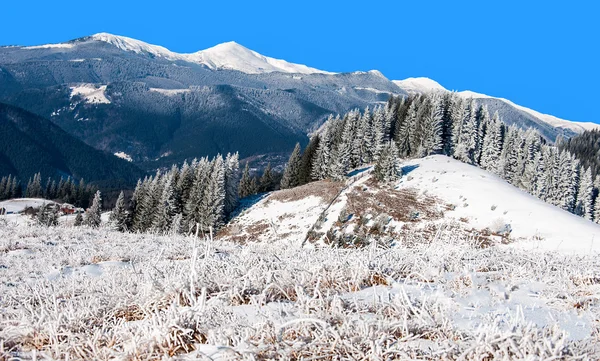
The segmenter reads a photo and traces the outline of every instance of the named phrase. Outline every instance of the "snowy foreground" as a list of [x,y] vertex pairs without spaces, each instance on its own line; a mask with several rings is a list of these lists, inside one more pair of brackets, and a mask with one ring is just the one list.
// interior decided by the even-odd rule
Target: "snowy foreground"
[[579,256],[555,252],[533,254],[526,250],[502,246],[483,247],[447,233],[406,246],[398,245],[391,249],[369,247],[356,249],[315,248],[266,243],[241,245],[224,241],[128,234],[82,228],[44,228],[4,225],[0,226],[0,358],[95,359],[252,359],[283,358],[394,359],[598,359],[600,335],[599,307],[600,259],[592,254]]

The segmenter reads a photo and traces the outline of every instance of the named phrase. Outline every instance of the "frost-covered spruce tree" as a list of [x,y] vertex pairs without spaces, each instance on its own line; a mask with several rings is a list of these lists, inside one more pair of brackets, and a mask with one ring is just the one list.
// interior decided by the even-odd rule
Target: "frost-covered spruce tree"
[[290,156],[285,168],[280,184],[280,189],[287,189],[297,187],[300,183],[300,179],[301,153],[301,148],[299,143],[296,143],[296,145]]
[[519,160],[519,131],[515,126],[511,126],[506,134],[503,148],[500,159],[499,165],[502,178],[503,178],[513,185],[517,184],[519,180],[518,168]]
[[101,197],[101,193],[98,189],[96,192],[91,205],[86,212],[84,222],[84,224],[90,227],[96,228],[100,226],[101,222],[101,205],[102,201]]
[[271,165],[271,163],[269,162],[263,172],[263,174],[260,179],[259,190],[260,193],[272,191],[274,187],[274,176],[273,171]]
[[452,134],[451,138],[452,150],[452,154],[456,153],[458,146],[461,141],[462,130],[464,117],[465,101],[457,94],[453,93],[450,100],[450,115],[452,126]]
[[394,97],[391,97],[386,104],[384,111],[384,134],[382,146],[381,151],[386,141],[392,140],[392,138],[397,117],[398,105]]
[[312,169],[316,153],[319,143],[320,139],[319,135],[314,135],[310,140],[303,153],[301,158],[299,174],[299,185],[303,185],[308,183],[312,180],[311,177]]
[[373,116],[373,123],[371,135],[372,137],[372,146],[370,152],[371,161],[376,161],[379,157],[384,145],[384,141],[386,137],[386,117],[385,112],[383,107],[380,106],[374,109]]
[[189,197],[190,192],[192,187],[194,175],[194,170],[185,160],[179,173],[179,177],[176,184],[175,191],[176,198],[177,202],[177,213],[183,213],[185,205]]
[[459,160],[466,163],[473,164],[474,160],[475,151],[477,143],[478,129],[476,111],[476,104],[475,100],[471,99],[464,102],[462,125],[460,131],[460,136],[454,153],[454,157]]
[[161,233],[167,233],[170,229],[170,225],[176,209],[175,208],[174,187],[172,174],[169,174],[161,178],[162,186],[159,188],[162,190],[160,198],[155,210],[155,212],[151,228],[156,232]]
[[25,193],[27,198],[39,198],[43,196],[43,194],[41,182],[41,175],[40,173],[36,173],[33,178],[29,180]]
[[248,162],[246,162],[245,167],[240,180],[238,189],[240,198],[244,198],[249,196],[250,195],[254,194],[251,186],[251,182],[252,182],[249,170],[249,166]]
[[476,123],[478,128],[477,133],[475,144],[474,157],[474,164],[480,165],[481,161],[483,144],[483,140],[488,131],[489,124],[490,122],[490,118],[487,106],[479,105],[476,115]]
[[326,178],[333,179],[333,180],[340,181],[344,179],[348,169],[347,164],[344,160],[340,153],[344,152],[340,148],[347,145],[343,143],[338,146],[334,148],[330,158],[330,163],[327,168],[328,170]]
[[488,129],[484,137],[482,144],[481,167],[487,170],[499,175],[501,174],[499,164],[503,148],[504,126],[500,119],[497,110],[489,123]]
[[125,201],[124,193],[125,192],[121,191],[118,197],[114,208],[110,216],[110,220],[116,230],[123,232],[127,230],[128,213]]
[[82,225],[84,220],[81,212],[78,212],[75,218],[73,225],[77,227]]
[[575,212],[576,214],[581,216],[588,220],[593,220],[593,205],[594,185],[590,166],[582,172],[581,176],[580,183],[577,195],[577,204]]
[[239,155],[237,152],[234,154],[227,154],[225,161],[225,196],[224,211],[226,216],[233,212],[238,205],[239,197],[238,189],[240,181],[239,168]]
[[377,180],[381,182],[391,182],[395,181],[401,177],[402,171],[399,165],[398,160],[398,151],[395,142],[391,141],[386,143],[378,160],[375,166],[374,171],[374,175]]
[[194,175],[194,182],[193,182],[189,197],[184,208],[184,227],[189,231],[193,230],[197,225],[201,225],[204,222],[206,209],[203,209],[203,207],[208,190],[211,176],[212,162],[209,162],[207,158],[203,158],[196,164]]
[[401,127],[398,131],[397,140],[397,147],[400,156],[407,157],[411,155],[413,150],[412,151],[411,146],[415,138],[414,133],[413,135],[416,126],[417,118],[418,102],[415,100],[413,100],[410,105],[407,111],[406,117],[403,122]]
[[330,146],[329,135],[328,130],[325,130],[321,136],[316,152],[311,172],[311,176],[313,180],[321,180],[326,178],[328,173],[328,168],[330,161]]
[[430,105],[427,110],[427,112],[424,116],[422,122],[422,139],[417,154],[419,157],[423,157],[432,154],[440,152],[443,146],[442,139],[442,119],[443,111],[441,97],[440,95],[434,94],[430,99]]
[[217,229],[223,224],[224,216],[225,184],[225,179],[224,175],[225,171],[223,158],[219,155],[212,161],[210,174],[205,193],[200,206],[200,224],[202,232],[206,232],[210,229]]

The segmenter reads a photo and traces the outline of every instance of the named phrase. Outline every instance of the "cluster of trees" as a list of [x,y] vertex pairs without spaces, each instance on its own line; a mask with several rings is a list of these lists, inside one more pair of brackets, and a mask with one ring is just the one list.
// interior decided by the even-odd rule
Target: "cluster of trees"
[[22,191],[21,187],[20,182],[16,177],[10,176],[5,176],[0,179],[0,200],[2,200],[21,197]]
[[76,181],[69,177],[66,180],[62,178],[58,181],[48,178],[45,185],[43,187],[40,173],[36,173],[33,177],[29,179],[25,192],[25,197],[32,198],[42,198],[69,203],[79,207],[87,208],[92,197],[97,190],[93,185],[87,184],[83,179]]
[[[516,186],[545,201],[586,218],[600,223],[600,199],[598,195],[599,181],[594,174],[595,169],[589,161],[582,163],[566,146],[560,147],[549,145],[536,131],[519,129],[515,126],[507,126],[499,117],[497,112],[491,117],[486,107],[471,99],[465,99],[457,94],[448,92],[417,95],[401,98],[392,97],[385,106],[379,106],[372,111],[368,108],[363,112],[354,109],[341,117],[330,117],[323,131],[312,138],[303,155],[297,146],[286,167],[281,187],[304,184],[298,180],[343,179],[349,170],[362,166],[375,163],[374,175],[381,181],[392,181],[398,178],[401,172],[398,166],[398,158],[421,157],[433,154],[444,154],[494,173]],[[301,169],[301,160],[308,156],[310,175]],[[570,143],[573,149],[576,140]]]
[[174,166],[168,171],[163,173],[159,172],[154,176],[138,181],[128,208],[123,194],[119,195],[111,220],[117,229],[123,231],[127,230],[137,232],[151,231],[161,233],[181,233],[196,230],[204,232],[212,228],[215,229],[222,225],[227,215],[234,210],[238,202],[239,166],[238,154],[228,154],[224,159],[220,154],[211,160],[204,158],[198,160],[194,159],[189,165],[186,161],[181,167]]
[[239,197],[243,198],[260,193],[272,191],[277,189],[277,181],[281,175],[275,172],[271,166],[270,161],[263,171],[262,176],[258,177],[257,175],[251,176],[248,162],[247,161],[241,177],[239,185]]
[[600,170],[600,130],[594,129],[570,138],[561,138],[557,141],[557,145],[560,150],[566,150],[575,155],[580,161],[582,166],[586,168],[590,168],[594,178]]

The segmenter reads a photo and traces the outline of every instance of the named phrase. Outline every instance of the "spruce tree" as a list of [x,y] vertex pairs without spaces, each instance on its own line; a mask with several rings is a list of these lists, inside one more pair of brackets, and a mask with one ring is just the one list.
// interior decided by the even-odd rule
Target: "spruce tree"
[[398,160],[398,151],[395,142],[391,141],[385,144],[380,157],[375,165],[374,171],[374,175],[377,180],[381,182],[391,182],[395,181],[401,177],[402,171],[399,165]]
[[311,176],[312,180],[321,180],[326,178],[328,173],[328,168],[330,160],[330,152],[329,135],[327,129],[321,136],[319,141],[314,160],[313,165],[311,172]]
[[310,140],[303,153],[301,158],[299,174],[299,185],[303,185],[308,183],[312,180],[311,175],[317,149],[319,145],[320,139],[319,135],[314,135]]
[[280,184],[280,189],[286,189],[293,188],[300,185],[301,155],[301,148],[299,143],[296,143],[296,145],[290,156],[285,168]]
[[114,208],[111,214],[110,219],[113,224],[115,229],[121,232],[123,232],[127,230],[128,213],[125,201],[124,193],[125,192],[121,191],[118,197]]
[[269,162],[263,172],[263,174],[260,179],[259,190],[262,193],[272,191],[274,187],[274,177],[271,165],[271,163]]
[[77,227],[82,225],[84,220],[81,212],[78,212],[76,215],[73,225]]
[[239,155],[237,152],[234,154],[227,154],[225,161],[225,195],[224,212],[227,217],[232,211],[234,211],[238,204],[239,198],[238,188],[240,183],[239,164]]
[[581,216],[588,220],[593,220],[593,205],[594,185],[592,175],[591,168],[587,167],[583,172],[581,176],[580,183],[577,195],[577,204],[575,212],[576,214]]
[[100,191],[96,191],[94,198],[90,207],[86,212],[86,216],[84,222],[84,224],[90,227],[96,228],[100,226],[101,222],[101,204],[102,200]]
[[248,162],[246,162],[245,167],[240,180],[239,187],[239,194],[240,198],[245,198],[253,194],[251,187],[251,182],[252,182],[249,170],[249,166]]

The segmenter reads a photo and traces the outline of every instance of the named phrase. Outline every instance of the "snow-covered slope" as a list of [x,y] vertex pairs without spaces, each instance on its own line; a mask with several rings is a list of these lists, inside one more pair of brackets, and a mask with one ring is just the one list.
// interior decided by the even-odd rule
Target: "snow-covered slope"
[[[578,122],[561,119],[552,115],[544,114],[523,106],[516,104],[508,99],[495,97],[467,90],[456,93],[465,98],[482,99],[496,99],[501,101],[540,120],[545,123],[557,128],[567,129],[576,133],[581,133],[586,130],[600,129],[600,124],[588,122]],[[444,87],[434,80],[424,77],[417,78],[409,78],[402,80],[394,80],[393,83],[409,93],[425,93],[435,91],[448,91]]]
[[317,246],[353,243],[367,241],[373,232],[391,238],[393,244],[404,245],[430,238],[439,238],[449,241],[460,238],[506,247],[502,242],[518,248],[576,253],[600,252],[600,230],[600,226],[535,198],[488,172],[445,156],[437,155],[408,161],[402,164],[405,174],[393,188],[386,188],[372,179],[367,168],[350,177],[345,184],[320,182],[312,183],[295,189],[275,192],[264,196],[259,202],[248,206],[240,216],[234,218],[224,233],[225,238],[242,242],[281,242]]
[[223,69],[236,70],[251,74],[275,72],[310,74],[318,73],[329,74],[333,73],[312,68],[305,65],[291,63],[284,60],[264,56],[233,41],[220,44],[210,48],[189,54],[173,52],[164,47],[150,44],[132,38],[105,33],[99,33],[83,39],[81,41],[61,44],[51,44],[29,47],[24,49],[68,49],[79,44],[84,44],[91,41],[96,41],[108,43],[124,51],[128,51],[140,54],[146,54],[172,61],[185,61],[204,65],[213,70]]
[[247,73],[263,73],[274,72],[297,73],[307,74],[316,73],[331,74],[331,73],[306,66],[306,65],[290,63],[284,60],[264,56],[232,41],[217,45],[208,49],[187,56],[188,60],[198,63],[203,64],[212,69],[229,69],[238,70]]
[[445,212],[445,218],[464,219],[469,226],[479,230],[489,228],[493,233],[509,225],[511,238],[514,246],[548,250],[585,253],[591,251],[600,252],[600,226],[542,201],[524,192],[491,173],[445,156],[437,155],[410,161],[405,164],[411,171],[400,180],[399,187],[416,189],[422,194],[433,195],[455,206],[454,210]]
[[418,93],[425,93],[433,91],[443,91],[447,90],[437,82],[431,79],[424,77],[418,77],[416,78],[409,78],[402,80],[393,80],[392,82],[404,90],[411,94]]

